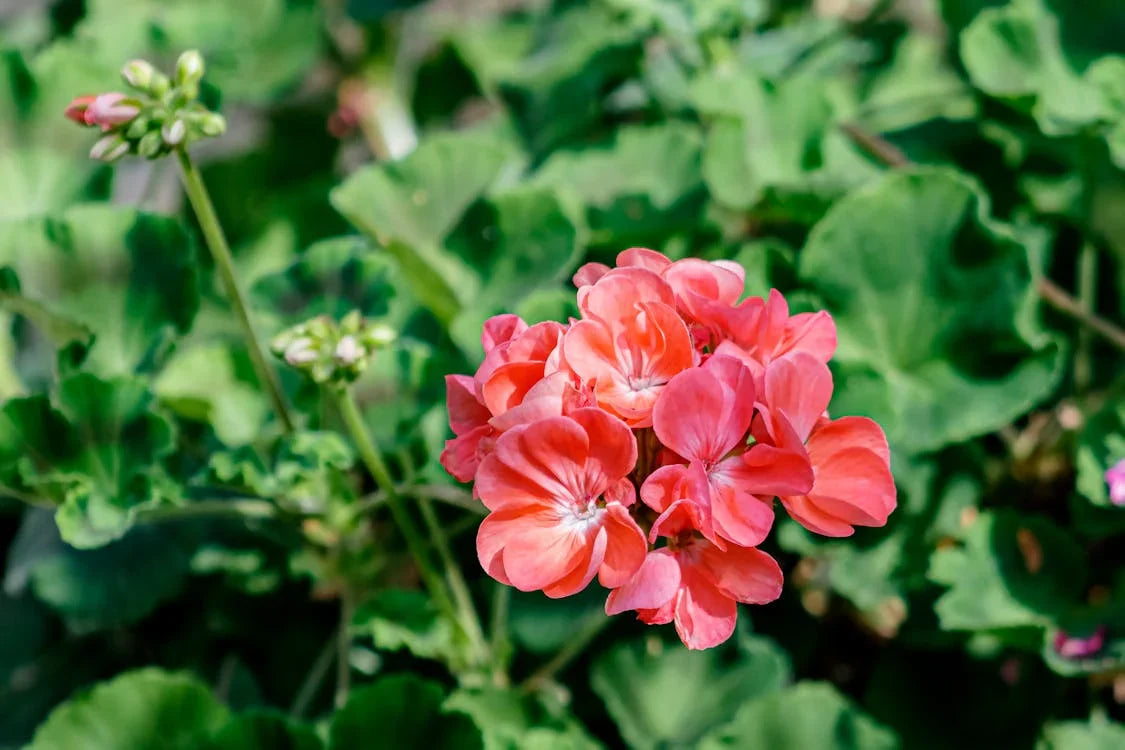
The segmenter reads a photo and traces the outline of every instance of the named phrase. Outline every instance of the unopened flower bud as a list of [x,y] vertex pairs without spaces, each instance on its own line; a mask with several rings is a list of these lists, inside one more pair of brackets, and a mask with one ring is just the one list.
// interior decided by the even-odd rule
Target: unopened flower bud
[[377,323],[368,327],[365,337],[365,343],[372,347],[377,348],[386,346],[392,343],[396,338],[396,334],[394,330],[385,324]]
[[143,135],[138,144],[138,154],[145,158],[154,158],[161,154],[164,147],[164,141],[160,132],[154,130]]
[[86,95],[77,97],[71,101],[66,108],[64,113],[67,118],[81,125],[89,125],[86,119],[86,114],[91,103],[92,104],[96,97],[92,95]]
[[175,74],[177,86],[192,88],[196,86],[204,74],[204,61],[202,55],[196,50],[189,50],[181,54],[177,61]]
[[310,363],[317,359],[320,356],[314,347],[314,342],[309,338],[303,337],[295,340],[286,347],[284,354],[284,358],[289,365],[296,367]]
[[130,122],[140,114],[139,102],[119,92],[110,92],[96,96],[85,111],[85,120],[87,124],[99,125],[106,129]]
[[356,364],[364,356],[365,352],[363,348],[354,336],[350,335],[346,335],[339,340],[335,349],[334,355],[336,360],[342,365],[349,366]]
[[131,86],[141,91],[148,92],[155,76],[159,75],[155,68],[149,62],[140,59],[136,59],[128,62],[122,67],[121,74],[124,80]]
[[107,162],[111,162],[125,155],[129,149],[129,143],[120,134],[110,134],[104,136],[97,141],[91,149],[89,154],[91,158]]
[[226,129],[226,122],[224,117],[220,114],[208,112],[198,118],[197,122],[200,133],[205,136],[210,137],[218,136],[224,133]]
[[133,120],[124,131],[124,134],[127,139],[136,140],[144,136],[148,131],[153,121],[148,117],[142,114]]
[[168,145],[174,147],[182,143],[186,134],[186,126],[182,119],[177,118],[165,124],[161,131],[164,142]]

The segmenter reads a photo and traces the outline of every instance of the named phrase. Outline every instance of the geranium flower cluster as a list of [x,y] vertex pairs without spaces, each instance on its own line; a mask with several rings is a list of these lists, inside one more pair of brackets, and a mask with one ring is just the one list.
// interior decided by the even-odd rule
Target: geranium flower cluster
[[481,337],[486,355],[476,374],[447,376],[449,419],[454,434],[440,460],[457,480],[474,483],[474,493],[489,510],[476,537],[480,563],[494,579],[524,591],[540,590],[552,598],[581,592],[595,577],[608,592],[607,615],[633,610],[646,624],[672,623],[688,648],[705,649],[723,642],[734,632],[738,603],[765,604],[780,596],[783,572],[772,557],[758,548],[773,527],[775,498],[790,516],[812,532],[833,537],[852,535],[855,526],[883,526],[896,504],[885,434],[873,420],[857,417],[827,418],[833,384],[827,364],[836,347],[835,324],[826,312],[791,315],[781,293],[743,299],[745,271],[736,262],[687,259],[674,262],[654,251],[636,248],[620,253],[616,268],[587,263],[575,275],[581,319],[529,325],[513,314],[487,320]]

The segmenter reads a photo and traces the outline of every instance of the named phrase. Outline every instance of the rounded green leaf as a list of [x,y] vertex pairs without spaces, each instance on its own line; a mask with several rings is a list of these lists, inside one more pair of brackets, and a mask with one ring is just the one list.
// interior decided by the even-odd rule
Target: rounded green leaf
[[74,750],[78,748],[128,748],[132,750],[193,750],[204,745],[209,736],[226,722],[229,713],[214,697],[207,686],[189,675],[165,672],[153,667],[121,675],[71,699],[54,710],[37,732],[27,750]]
[[893,446],[912,452],[928,451],[1001,428],[1050,395],[1058,379],[1063,358],[1057,344],[1030,323],[1033,278],[1027,250],[1009,228],[988,218],[987,200],[975,182],[954,170],[922,169],[894,173],[845,197],[815,226],[800,257],[799,274],[819,293],[838,328],[839,345],[833,414],[866,414],[883,425]]

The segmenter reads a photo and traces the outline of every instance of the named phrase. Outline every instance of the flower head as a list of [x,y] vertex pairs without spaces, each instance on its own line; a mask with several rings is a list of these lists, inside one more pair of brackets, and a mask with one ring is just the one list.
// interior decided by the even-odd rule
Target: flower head
[[477,534],[480,564],[498,581],[555,597],[576,593],[595,578],[608,590],[607,615],[633,610],[647,624],[672,623],[688,648],[708,648],[728,639],[735,626],[738,604],[764,604],[779,597],[783,575],[776,561],[758,548],[773,528],[775,501],[809,531],[833,537],[852,534],[855,526],[882,526],[897,502],[886,439],[876,423],[861,417],[828,418],[833,383],[827,364],[836,347],[835,327],[827,313],[791,314],[781,293],[743,299],[745,270],[731,261],[673,260],[651,250],[635,247],[618,254],[615,267],[591,262],[574,274],[580,320],[530,325],[514,315],[498,315],[485,323],[481,340],[486,357],[474,375],[447,376],[449,419],[453,434],[440,461],[457,480],[475,482],[474,492],[489,511]]

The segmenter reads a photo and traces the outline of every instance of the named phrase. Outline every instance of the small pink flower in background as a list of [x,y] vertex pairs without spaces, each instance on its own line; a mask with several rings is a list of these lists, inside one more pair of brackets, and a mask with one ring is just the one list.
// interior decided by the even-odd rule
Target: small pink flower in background
[[88,125],[86,117],[88,109],[95,99],[95,95],[84,95],[75,98],[66,108],[64,113],[67,118],[81,125]]
[[1109,497],[1112,503],[1119,506],[1125,506],[1125,459],[1122,459],[1105,472],[1105,477],[1108,487]]
[[530,325],[514,315],[498,315],[485,323],[481,338],[486,357],[474,375],[447,376],[450,424],[455,436],[446,445],[441,464],[460,481],[475,481],[474,492],[490,511],[477,533],[478,556],[486,572],[502,583],[560,598],[584,589],[595,577],[608,590],[607,615],[633,610],[648,624],[672,623],[688,648],[710,648],[728,639],[735,628],[738,604],[765,604],[780,596],[783,576],[777,562],[757,548],[772,531],[776,498],[794,519],[812,532],[835,537],[853,534],[855,526],[883,526],[897,503],[886,438],[877,424],[863,417],[828,418],[833,383],[827,364],[836,348],[835,326],[826,312],[791,314],[781,293],[743,299],[745,271],[732,261],[677,260],[640,247],[619,253],[614,268],[594,262],[574,274],[581,320]]
[[1096,656],[1104,648],[1107,632],[1106,626],[1102,625],[1087,636],[1073,636],[1061,630],[1056,633],[1053,643],[1054,650],[1062,657],[1070,659],[1081,659]]
[[86,126],[98,126],[107,131],[117,126],[131,122],[141,112],[136,100],[130,98],[125,94],[117,92],[110,92],[105,94],[80,96],[75,98],[67,107],[64,114],[69,119]]

